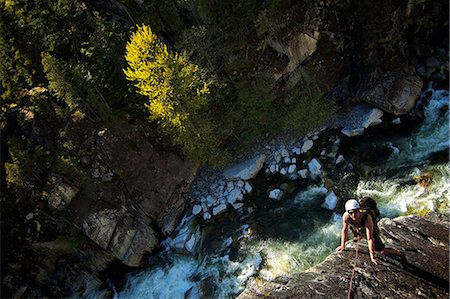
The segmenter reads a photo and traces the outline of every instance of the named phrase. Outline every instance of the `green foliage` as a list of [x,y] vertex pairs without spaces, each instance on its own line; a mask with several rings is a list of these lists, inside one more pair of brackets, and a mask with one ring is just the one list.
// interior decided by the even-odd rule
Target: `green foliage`
[[[175,141],[183,146],[189,154],[203,160],[210,153],[216,153],[219,142],[214,132],[214,126],[211,121],[207,110],[210,100],[210,87],[213,83],[198,66],[188,62],[185,58],[177,53],[169,52],[166,45],[161,42],[148,26],[142,24],[132,36],[127,44],[125,57],[129,67],[124,70],[127,79],[134,82],[138,92],[150,99],[146,106],[150,114],[150,121],[157,121],[163,130],[173,136]],[[210,163],[213,159],[206,158]]]
[[257,35],[260,37],[267,39],[272,39],[280,30],[280,29],[269,14],[268,10],[263,10],[259,12],[258,18],[254,22]]
[[62,63],[47,53],[42,53],[42,64],[47,77],[49,83],[48,86],[51,91],[60,99],[64,100],[70,111],[74,111],[79,108],[81,100],[76,91],[70,83],[65,73],[65,69]]
[[62,45],[67,44],[69,41],[67,33],[70,27],[69,19],[74,18],[82,11],[76,8],[82,4],[75,0],[61,0],[56,2],[41,0],[32,1],[18,0],[0,0],[0,8],[6,13],[9,20],[13,22],[13,26],[24,38],[24,42],[30,43],[34,46],[29,49],[30,53],[36,57],[44,50],[52,52],[57,49],[61,49]]
[[226,33],[236,42],[236,39],[245,35],[246,31],[250,29],[249,24],[253,24],[253,21],[257,18],[258,12],[262,7],[260,1],[254,0],[240,0],[224,1],[202,0],[197,0],[199,6],[200,12],[206,20],[206,23],[214,26],[219,32]]
[[44,183],[46,178],[45,171],[48,165],[48,155],[46,151],[44,151],[43,147],[38,145],[36,146],[32,145],[29,140],[24,139],[14,138],[7,141],[11,160],[5,163],[6,173],[6,180],[9,187],[13,187],[16,189],[25,191],[36,187]]
[[3,35],[0,38],[0,76],[2,91],[1,99],[5,100],[11,96],[16,95],[23,89],[33,85],[33,79],[34,71],[31,67],[31,62],[21,51],[14,46],[14,38]]
[[220,44],[220,40],[213,40],[213,37],[206,27],[202,26],[194,26],[185,30],[184,30],[180,39],[175,48],[182,50],[188,59],[203,67],[207,68],[211,72],[216,73],[220,66],[220,59],[223,53],[221,53],[222,45]]
[[300,136],[322,126],[335,110],[335,103],[329,99],[325,98],[322,91],[314,84],[301,86],[292,93],[290,103],[282,109],[283,121],[281,125],[283,130],[293,135]]
[[[277,120],[277,116],[273,109],[274,107],[274,102],[276,97],[271,79],[265,76],[260,76],[253,80],[240,82],[237,86],[237,98],[235,103],[230,108],[231,112],[229,116],[233,121],[235,134],[242,143],[251,143],[264,134],[272,131]],[[245,139],[244,139],[240,136],[245,136]]]

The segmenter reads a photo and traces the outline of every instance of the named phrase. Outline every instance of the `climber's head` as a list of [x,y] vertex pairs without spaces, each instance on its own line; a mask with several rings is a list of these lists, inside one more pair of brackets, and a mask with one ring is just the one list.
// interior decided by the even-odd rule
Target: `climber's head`
[[345,209],[352,219],[356,219],[359,217],[360,213],[360,206],[358,202],[354,199],[349,199],[345,204]]

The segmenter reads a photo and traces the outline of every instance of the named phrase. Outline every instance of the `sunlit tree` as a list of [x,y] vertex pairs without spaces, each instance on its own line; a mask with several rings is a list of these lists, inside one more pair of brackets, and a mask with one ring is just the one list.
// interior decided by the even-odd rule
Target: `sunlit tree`
[[128,80],[134,82],[137,92],[148,97],[150,101],[145,105],[149,112],[151,121],[157,121],[162,128],[173,136],[176,142],[184,146],[187,152],[203,160],[209,160],[208,156],[218,148],[218,139],[214,132],[214,125],[209,119],[210,87],[213,81],[206,78],[206,73],[196,65],[189,62],[182,55],[169,51],[166,45],[161,42],[148,25],[141,25],[132,35],[126,47],[125,57],[128,65],[124,72]]

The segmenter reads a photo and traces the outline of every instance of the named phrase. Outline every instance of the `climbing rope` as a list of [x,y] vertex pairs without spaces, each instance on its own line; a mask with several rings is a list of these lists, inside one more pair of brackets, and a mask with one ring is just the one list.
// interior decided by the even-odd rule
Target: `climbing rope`
[[353,280],[355,273],[356,266],[358,258],[358,248],[359,238],[357,238],[356,243],[356,253],[355,257],[354,262],[352,273],[350,280],[350,285],[348,291],[348,299],[351,299],[352,285]]

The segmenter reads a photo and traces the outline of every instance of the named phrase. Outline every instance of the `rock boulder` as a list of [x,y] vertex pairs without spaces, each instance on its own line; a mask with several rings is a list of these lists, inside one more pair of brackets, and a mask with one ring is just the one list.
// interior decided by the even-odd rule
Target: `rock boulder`
[[[365,240],[360,241],[359,247],[359,255],[353,281],[353,298],[449,298],[449,280],[448,276],[449,266],[449,224],[447,219],[440,219],[435,215],[429,215],[424,218],[413,216],[397,218],[393,220],[385,219],[381,220],[379,224],[382,231],[382,238],[386,246],[399,249],[404,248],[407,263],[403,263],[397,258],[381,256],[380,252],[376,254],[380,264],[375,266],[370,260]],[[355,243],[351,241],[347,243],[347,248],[344,252],[331,254],[325,261],[303,273],[295,274],[281,282],[256,280],[248,285],[246,291],[239,295],[239,299],[261,298],[346,298],[350,283],[355,255]]]
[[231,180],[249,180],[255,177],[259,172],[263,166],[266,160],[266,156],[263,154],[254,158],[229,168],[224,171],[224,175],[226,179]]
[[414,106],[417,99],[419,98],[423,84],[422,80],[415,74],[413,70],[407,69],[400,69],[389,73],[388,73],[370,86],[362,95],[362,100],[375,106],[376,106],[385,111],[397,115],[403,115],[408,113]]

